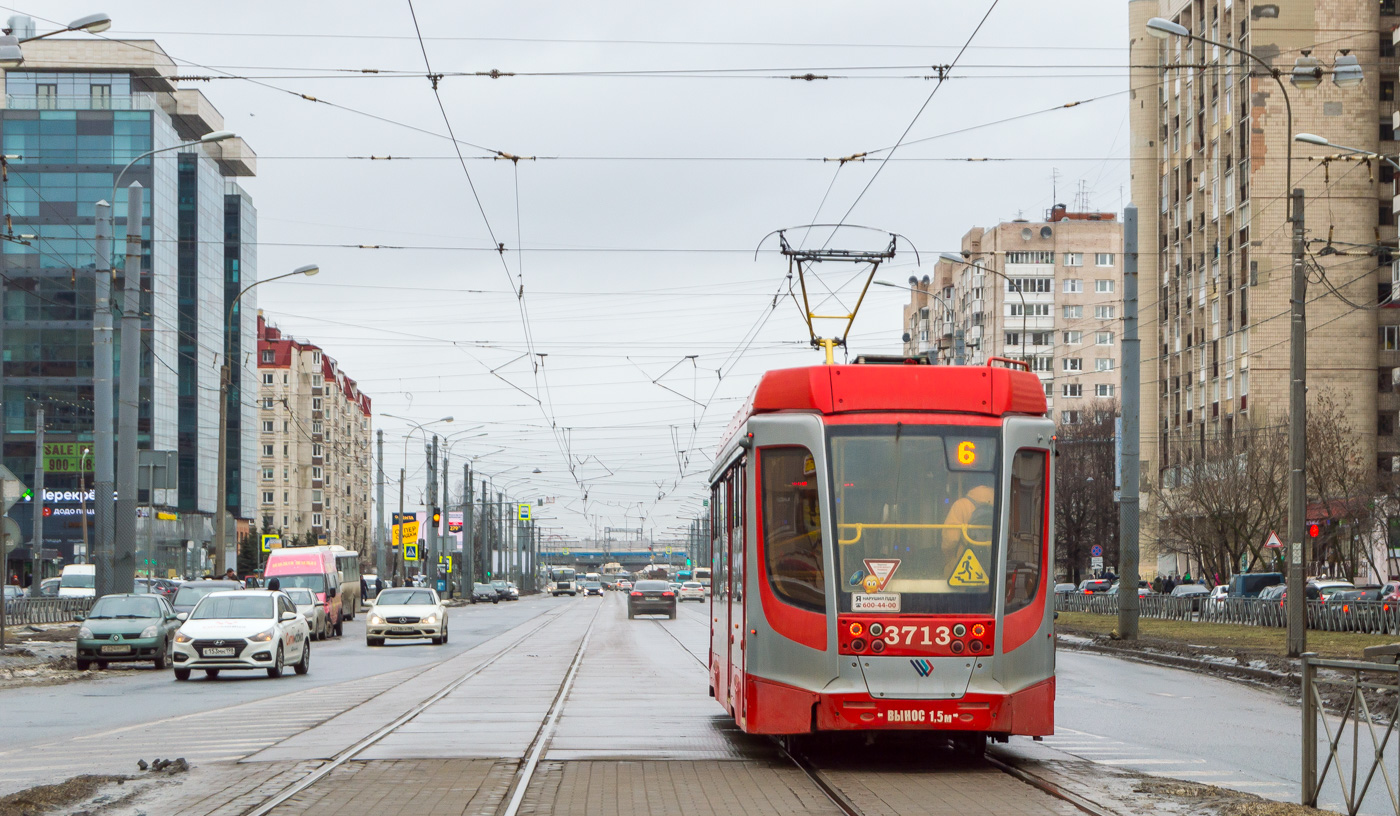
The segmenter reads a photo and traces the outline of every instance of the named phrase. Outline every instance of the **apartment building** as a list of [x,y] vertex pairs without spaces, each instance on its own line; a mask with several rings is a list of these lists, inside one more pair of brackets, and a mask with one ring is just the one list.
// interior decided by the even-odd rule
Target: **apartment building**
[[1026,360],[1041,380],[1056,420],[1075,424],[1094,403],[1118,399],[1122,310],[1122,230],[1113,213],[1073,212],[1058,204],[1041,221],[1018,220],[968,231],[961,241],[962,264],[940,258],[930,276],[910,279],[912,298],[904,309],[906,354],[934,354],[939,363],[981,365],[994,356]]
[[[1131,170],[1133,199],[1141,209],[1138,238],[1142,251],[1143,338],[1141,448],[1145,483],[1171,485],[1173,467],[1240,426],[1287,421],[1292,230],[1287,222],[1288,186],[1303,189],[1309,284],[1306,303],[1307,379],[1311,396],[1323,389],[1348,400],[1349,433],[1362,444],[1364,459],[1389,472],[1400,464],[1396,373],[1400,365],[1400,310],[1388,307],[1393,285],[1389,260],[1396,235],[1391,199],[1394,174],[1388,164],[1330,147],[1296,142],[1295,133],[1314,133],[1338,145],[1387,154],[1397,152],[1394,130],[1396,63],[1391,31],[1400,23],[1393,0],[1329,0],[1309,3],[1269,4],[1223,0],[1131,0],[1129,5]],[[1274,79],[1219,48],[1182,37],[1152,38],[1145,29],[1150,17],[1168,18],[1201,37],[1256,53],[1282,73],[1287,97]],[[1333,69],[1353,56],[1365,77],[1359,85],[1339,86]],[[1296,65],[1320,68],[1320,81],[1299,85],[1288,81]]]
[[307,541],[341,545],[368,554],[371,546],[370,499],[371,468],[370,431],[371,401],[319,346],[287,336],[258,314],[258,366],[261,377],[258,406],[259,436],[260,512],[263,531],[278,531],[285,543]]

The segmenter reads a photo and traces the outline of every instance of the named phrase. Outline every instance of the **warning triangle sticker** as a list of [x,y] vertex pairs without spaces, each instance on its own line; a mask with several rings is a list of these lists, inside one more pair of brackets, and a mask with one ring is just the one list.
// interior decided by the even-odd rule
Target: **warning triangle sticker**
[[883,591],[901,563],[901,559],[865,559],[864,564],[868,573],[876,579],[876,587],[874,591],[879,592]]
[[975,586],[983,586],[988,585],[989,581],[987,574],[973,552],[968,548],[963,554],[949,579],[949,585],[954,587]]

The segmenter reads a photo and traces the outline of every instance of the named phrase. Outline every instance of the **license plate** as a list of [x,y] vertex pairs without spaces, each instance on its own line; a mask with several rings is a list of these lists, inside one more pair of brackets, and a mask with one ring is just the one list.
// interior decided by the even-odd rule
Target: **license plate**
[[235,649],[232,647],[218,647],[214,648],[204,648],[201,654],[205,657],[231,657],[235,655]]
[[103,645],[100,652],[109,654],[122,653],[130,653],[132,647],[128,645]]

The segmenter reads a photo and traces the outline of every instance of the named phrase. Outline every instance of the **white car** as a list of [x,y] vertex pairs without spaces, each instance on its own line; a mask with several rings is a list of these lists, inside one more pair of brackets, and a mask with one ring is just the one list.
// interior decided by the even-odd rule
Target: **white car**
[[689,600],[693,600],[703,603],[705,600],[705,589],[703,585],[695,581],[687,581],[681,583],[677,593],[678,599],[678,603]]
[[437,646],[448,642],[447,611],[434,589],[405,587],[401,588],[386,588],[375,598],[367,619],[366,641],[368,646],[382,646],[387,638],[401,639],[428,638]]
[[201,599],[192,611],[178,616],[184,622],[176,633],[173,660],[176,681],[188,680],[193,670],[202,669],[212,679],[224,670],[266,670],[269,677],[280,677],[286,665],[292,665],[298,675],[309,671],[311,633],[306,619],[298,613],[292,600],[282,591],[241,590],[210,593]]
[[315,592],[308,588],[302,587],[290,587],[283,591],[292,601],[298,613],[306,618],[313,640],[324,640],[330,636],[331,630],[327,615],[325,602],[318,600]]
[[1209,600],[1213,604],[1221,604],[1228,598],[1228,585],[1222,584],[1212,588],[1210,593]]

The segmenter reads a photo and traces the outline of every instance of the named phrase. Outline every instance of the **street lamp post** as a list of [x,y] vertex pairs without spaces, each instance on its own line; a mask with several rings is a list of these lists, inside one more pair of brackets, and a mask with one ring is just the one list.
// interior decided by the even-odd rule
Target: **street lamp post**
[[91,448],[83,448],[80,460],[80,492],[80,507],[82,530],[82,536],[84,553],[89,563],[93,562],[88,533],[88,526],[86,510],[86,461],[90,458]]
[[225,554],[227,531],[227,475],[226,471],[227,449],[228,393],[231,382],[231,368],[229,360],[231,353],[231,341],[230,330],[234,314],[243,295],[262,284],[298,275],[313,276],[320,271],[318,265],[310,264],[299,267],[291,272],[254,282],[243,288],[230,303],[223,326],[224,338],[224,351],[220,374],[218,430],[218,461],[216,479],[216,512],[214,538],[215,558],[216,565],[224,558],[220,571],[236,566],[236,555],[230,559]]
[[[116,202],[116,192],[125,173],[138,162],[157,153],[221,141],[235,135],[228,131],[214,131],[195,141],[146,151],[130,161],[116,174],[108,201],[98,201],[95,206],[95,245],[96,251],[93,336],[94,354],[93,359],[95,534],[90,560],[97,565],[96,591],[98,595],[127,592],[113,574],[115,565],[113,499],[115,492],[115,458],[113,372],[114,367],[111,289],[114,281],[110,255],[112,225],[109,201]],[[136,376],[138,365],[123,368],[124,376]],[[4,45],[0,43],[0,66],[4,66]],[[122,454],[134,458],[138,455],[134,450]]]
[[[1305,311],[1306,285],[1303,191],[1292,186],[1292,163],[1293,121],[1290,98],[1282,78],[1283,72],[1252,52],[1194,34],[1186,26],[1155,16],[1146,23],[1147,32],[1155,38],[1181,37],[1235,53],[1252,61],[1276,82],[1284,101],[1287,127],[1285,177],[1285,190],[1289,197],[1287,220],[1292,226],[1292,271],[1290,304],[1289,423],[1288,557],[1287,588],[1287,655],[1296,657],[1306,649],[1305,580],[1303,557],[1306,502],[1306,334]],[[1324,71],[1318,60],[1305,51],[1296,59],[1289,76],[1291,85],[1308,91],[1321,83]],[[1342,89],[1358,85],[1365,79],[1356,58],[1344,52],[1332,70],[1334,83]]]
[[[407,417],[381,412],[381,416],[402,420],[414,426],[405,436],[403,463],[400,474],[399,509],[399,521],[395,528],[395,537],[399,540],[400,552],[400,563],[407,579],[407,565],[402,557],[403,547],[406,543],[403,539],[404,496],[404,482],[406,475],[408,445],[415,430],[423,433],[426,446],[426,432],[424,428],[429,425],[441,423],[450,423],[454,421],[454,417],[450,415],[434,420],[420,423]],[[420,552],[418,560],[422,561],[424,553]],[[435,563],[433,575],[435,584]],[[433,478],[430,472],[429,479]]]

